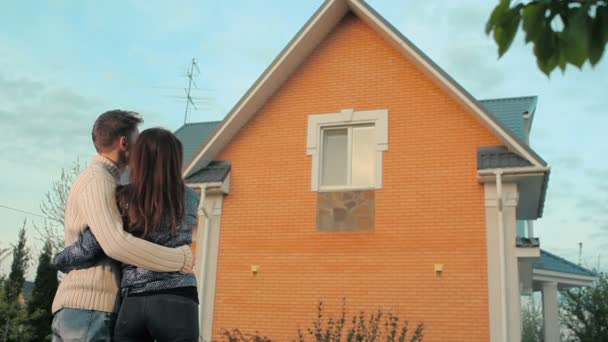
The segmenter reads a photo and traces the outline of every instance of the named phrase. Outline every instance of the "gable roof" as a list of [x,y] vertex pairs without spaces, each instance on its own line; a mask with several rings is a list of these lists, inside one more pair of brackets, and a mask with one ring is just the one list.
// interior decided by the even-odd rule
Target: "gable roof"
[[545,250],[541,250],[541,254],[539,259],[535,263],[533,267],[535,269],[550,271],[573,274],[585,276],[596,276],[595,273],[587,269],[565,259],[549,252]]
[[546,166],[546,162],[531,149],[527,144],[514,134],[464,89],[366,3],[362,0],[326,0],[259,78],[237,103],[206,142],[184,168],[184,176],[186,177],[205,167],[231,140],[268,99],[272,96],[349,11],[353,13],[383,37],[396,49],[425,72],[427,76],[444,89],[475,116],[510,149],[536,166]]
[[516,136],[522,141],[527,142],[527,135],[523,117],[523,113],[529,113],[530,117],[528,125],[531,126],[537,103],[537,96],[528,96],[526,97],[518,97],[491,99],[480,100],[479,103],[489,111],[492,113]]
[[206,140],[213,131],[220,123],[220,121],[215,121],[211,122],[207,122],[189,123],[185,124],[176,130],[174,133],[183,145],[183,155],[184,165],[187,165],[191,160],[200,147]]

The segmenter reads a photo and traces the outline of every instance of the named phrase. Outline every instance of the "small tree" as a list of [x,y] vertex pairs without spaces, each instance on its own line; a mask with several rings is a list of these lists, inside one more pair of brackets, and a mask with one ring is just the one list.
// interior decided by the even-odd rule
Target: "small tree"
[[522,303],[522,342],[542,342],[544,337],[543,336],[543,320],[542,311],[540,307],[532,297],[527,299],[527,303]]
[[605,273],[601,273],[598,280],[592,287],[584,288],[577,288],[562,292],[562,299],[561,303],[562,315],[562,321],[575,341],[582,342],[608,341],[608,275]]
[[[341,314],[339,318],[329,317],[325,318],[323,312],[323,302],[318,302],[316,319],[312,322],[312,326],[304,330],[297,329],[297,342],[306,342],[308,336],[314,342],[422,342],[424,337],[424,323],[418,323],[412,334],[408,336],[409,329],[407,321],[400,322],[399,317],[389,312],[385,314],[380,310],[367,316],[363,311],[352,317],[347,333],[343,335],[343,330],[347,324],[346,317],[346,306],[344,301]],[[230,342],[273,342],[270,338],[256,332],[252,334],[243,333],[238,329],[222,330],[223,341]]]
[[[317,306],[317,316],[313,324],[312,328],[308,328],[307,332],[314,342],[340,342],[342,341],[351,342],[418,342],[423,341],[425,327],[423,322],[418,323],[411,335],[408,335],[409,331],[409,321],[400,321],[399,316],[389,312],[386,313],[381,310],[368,314],[361,310],[358,315],[354,315],[350,321],[350,325],[345,336],[343,332],[346,322],[346,306],[344,301],[341,314],[339,318],[328,317],[326,320],[323,316],[323,303],[319,302]],[[298,342],[304,342],[307,340],[305,334],[298,328]]]
[[44,246],[41,254],[39,260],[36,277],[31,298],[27,304],[28,322],[32,333],[33,341],[41,341],[50,340],[51,329],[51,325],[53,317],[51,310],[53,299],[58,286],[57,271],[52,262],[53,250],[51,242],[47,241]]
[[50,241],[53,250],[58,250],[64,247],[64,217],[67,200],[70,188],[73,182],[83,169],[83,166],[77,158],[69,169],[62,169],[59,179],[53,181],[52,188],[46,192],[45,196],[40,206],[41,212],[48,218],[43,227],[33,226],[41,235],[43,242]]
[[25,280],[24,276],[27,271],[30,258],[29,254],[30,252],[26,244],[27,242],[25,235],[25,227],[26,223],[25,219],[23,225],[19,232],[19,238],[17,244],[13,246],[12,253],[13,258],[11,266],[11,270],[8,278],[4,283],[4,290],[7,302],[9,303],[17,301],[23,287]]
[[10,316],[10,308],[5,295],[4,288],[4,284],[6,280],[3,276],[0,280],[0,285],[3,285],[0,289],[0,339],[4,340],[4,337],[6,333],[8,325],[10,325],[11,321]]
[[30,252],[27,246],[27,242],[25,232],[26,220],[19,232],[19,236],[17,244],[13,246],[12,251],[13,261],[12,259],[11,270],[8,277],[3,280],[0,302],[0,337],[5,341],[30,341],[29,330],[26,323],[27,314],[19,300],[25,280],[25,275],[27,271],[30,258]]
[[2,263],[10,254],[11,248],[7,247],[5,248],[0,247],[0,263]]
[[7,307],[6,316],[9,318],[3,322],[4,324],[0,330],[0,335],[3,341],[12,342],[22,342],[26,341],[37,342],[41,340],[34,339],[31,333],[31,329],[27,323],[27,313],[24,307],[17,302],[7,303]]
[[242,333],[239,329],[234,329],[232,330],[223,330],[222,333],[225,342],[273,342],[269,337],[259,335],[256,331],[254,334],[246,334]]

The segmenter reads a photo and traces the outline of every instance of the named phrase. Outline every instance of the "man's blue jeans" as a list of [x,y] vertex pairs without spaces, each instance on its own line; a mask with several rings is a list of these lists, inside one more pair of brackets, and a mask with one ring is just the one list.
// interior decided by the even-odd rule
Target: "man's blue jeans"
[[57,312],[54,317],[52,324],[53,342],[93,342],[112,341],[112,339],[116,315],[112,313],[98,311],[64,308]]

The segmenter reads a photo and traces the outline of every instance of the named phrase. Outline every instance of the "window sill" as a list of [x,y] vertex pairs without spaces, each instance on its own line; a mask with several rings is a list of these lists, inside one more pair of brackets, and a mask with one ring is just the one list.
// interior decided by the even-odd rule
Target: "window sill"
[[373,186],[322,186],[315,192],[330,192],[351,191],[358,191],[375,190],[380,189]]

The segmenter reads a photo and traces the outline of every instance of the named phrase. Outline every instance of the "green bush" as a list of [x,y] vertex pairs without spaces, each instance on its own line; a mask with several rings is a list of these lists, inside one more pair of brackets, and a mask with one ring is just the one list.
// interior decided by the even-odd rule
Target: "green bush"
[[238,329],[234,329],[230,330],[223,330],[222,333],[225,342],[272,342],[271,339],[265,336],[260,336],[258,332],[256,332],[253,334],[244,334]]
[[[418,323],[408,338],[409,326],[408,320],[401,322],[399,316],[389,312],[378,311],[367,315],[364,311],[360,311],[358,315],[353,316],[345,335],[344,330],[347,324],[346,317],[346,306],[343,302],[341,314],[338,318],[330,317],[325,318],[323,314],[323,302],[318,302],[316,318],[312,323],[312,327],[297,330],[297,342],[305,342],[309,341],[317,342],[423,342],[425,326],[423,322]],[[244,334],[238,329],[222,330],[222,336],[225,342],[272,342],[271,339],[256,332],[252,334]]]

